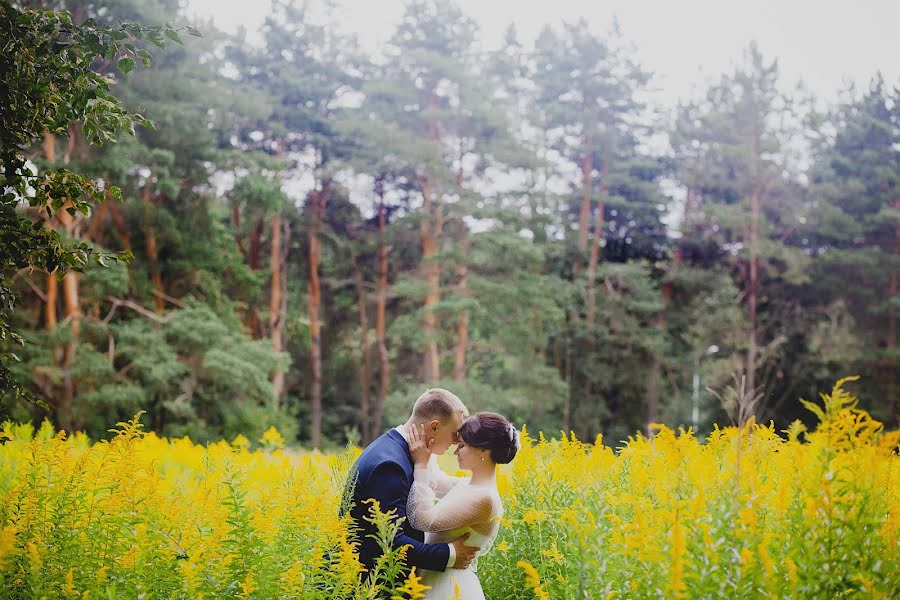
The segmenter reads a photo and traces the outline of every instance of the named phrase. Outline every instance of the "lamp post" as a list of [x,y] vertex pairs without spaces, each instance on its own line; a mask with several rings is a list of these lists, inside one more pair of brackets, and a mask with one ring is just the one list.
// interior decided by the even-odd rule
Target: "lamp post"
[[698,430],[699,410],[699,390],[700,382],[699,367],[701,359],[706,356],[717,353],[719,349],[718,345],[712,344],[704,352],[696,357],[694,363],[692,402],[692,426],[695,436]]

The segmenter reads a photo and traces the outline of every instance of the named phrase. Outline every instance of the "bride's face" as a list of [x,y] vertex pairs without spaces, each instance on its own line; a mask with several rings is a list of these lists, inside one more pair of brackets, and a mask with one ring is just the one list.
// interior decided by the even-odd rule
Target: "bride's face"
[[457,447],[454,453],[457,458],[459,464],[459,468],[463,470],[473,470],[476,466],[482,462],[482,455],[486,450],[467,445],[462,439],[459,439]]

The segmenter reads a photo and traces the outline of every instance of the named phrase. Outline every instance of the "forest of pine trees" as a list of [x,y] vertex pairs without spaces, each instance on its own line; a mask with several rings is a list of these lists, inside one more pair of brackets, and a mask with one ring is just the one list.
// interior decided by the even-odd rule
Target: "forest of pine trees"
[[[44,213],[21,204],[15,210],[69,242],[134,258],[64,274],[4,260],[3,285],[17,300],[5,323],[26,341],[0,336],[4,366],[17,383],[0,391],[0,420],[43,420],[103,438],[109,425],[145,409],[149,428],[202,441],[261,433],[271,425],[302,444],[317,447],[368,441],[404,419],[411,401],[428,386],[449,387],[474,410],[495,409],[532,431],[572,431],[581,439],[619,440],[654,423],[691,426],[695,389],[700,431],[739,418],[735,396],[754,396],[752,415],[781,429],[804,414],[798,398],[813,399],[841,376],[860,374],[855,392],[875,418],[900,427],[897,327],[900,300],[900,88],[874,72],[866,89],[847,89],[831,107],[789,87],[764,49],[750,46],[736,68],[710,84],[704,94],[663,111],[642,102],[654,75],[636,61],[624,33],[597,34],[584,21],[552,23],[532,42],[509,30],[498,51],[482,52],[475,23],[448,1],[412,0],[386,46],[373,56],[332,23],[324,7],[277,0],[257,43],[192,22],[202,35],[134,49],[139,64],[96,60],[91,69],[113,79],[111,91],[128,109],[154,122],[97,147],[78,120],[27,141],[24,157],[40,171],[63,168],[120,190],[84,211]],[[71,12],[74,22],[188,25],[176,0],[69,1],[53,3]]]

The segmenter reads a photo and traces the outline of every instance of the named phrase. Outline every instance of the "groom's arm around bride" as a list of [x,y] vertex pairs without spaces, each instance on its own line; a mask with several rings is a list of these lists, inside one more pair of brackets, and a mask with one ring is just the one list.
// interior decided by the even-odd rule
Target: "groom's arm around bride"
[[[451,550],[449,544],[425,544],[423,533],[412,528],[407,519],[406,508],[409,493],[397,494],[395,490],[408,490],[412,482],[412,473],[407,474],[399,464],[385,461],[372,471],[366,496],[378,501],[381,511],[386,513],[393,510],[396,517],[404,520],[393,542],[393,548],[410,545],[406,555],[408,565],[435,571],[444,571],[449,565]],[[375,539],[362,540],[360,548],[360,558],[367,570],[370,570],[381,551]],[[455,543],[454,553],[455,557],[454,563],[467,563],[477,548],[463,547],[465,537]],[[359,511],[355,506],[351,513],[358,512],[354,517],[355,521],[360,522],[362,516],[368,514],[371,504],[365,502]]]
[[[374,536],[376,532],[373,524],[366,520],[371,508],[370,498],[378,501],[382,512],[394,511],[395,518],[404,520],[393,542],[393,548],[409,545],[406,557],[408,566],[435,571],[445,571],[448,567],[464,568],[469,564],[478,548],[465,545],[466,535],[450,544],[424,544],[424,533],[412,527],[406,517],[407,503],[413,480],[413,463],[407,440],[398,428],[389,430],[366,448],[354,464],[348,487],[352,485],[350,515],[358,531],[360,560],[369,575],[381,553],[381,548]],[[427,423],[440,445],[449,446],[467,412],[461,401],[450,392],[440,389],[433,389],[425,392],[416,402],[409,422]]]

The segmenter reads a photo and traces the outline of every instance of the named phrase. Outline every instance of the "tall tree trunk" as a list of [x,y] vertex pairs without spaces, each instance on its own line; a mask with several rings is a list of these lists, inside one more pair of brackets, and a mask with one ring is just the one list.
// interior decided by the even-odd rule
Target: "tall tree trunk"
[[360,357],[358,368],[360,391],[359,422],[363,446],[369,445],[374,436],[370,411],[370,397],[372,361],[371,346],[369,342],[369,331],[366,296],[362,274],[361,270],[354,255],[353,272],[357,297],[358,312],[360,327]]
[[243,236],[241,232],[241,224],[240,207],[238,203],[234,202],[232,206],[232,224],[234,228],[234,233],[236,244],[241,255],[246,261],[246,249],[244,245]]
[[[63,381],[63,389],[62,396],[57,406],[57,417],[61,428],[70,431],[74,428],[73,413],[73,406],[76,393],[74,380],[72,376],[72,367],[75,360],[80,337],[81,314],[79,300],[78,273],[70,270],[63,279],[63,292],[66,317],[70,327],[70,337],[63,351],[62,363]],[[67,204],[57,214],[61,223],[69,235],[75,236],[76,221],[66,210]]]
[[107,200],[99,205],[96,210],[92,214],[91,220],[85,233],[85,238],[97,244],[102,245],[101,242],[100,229],[104,222],[106,221],[108,209]]
[[76,124],[70,124],[68,128],[68,134],[66,142],[66,145],[63,156],[63,163],[67,165],[69,164],[76,148],[78,133],[78,128]]
[[[597,294],[596,283],[600,251],[600,244],[602,237],[605,218],[605,207],[603,195],[606,185],[606,175],[608,167],[608,160],[604,158],[603,169],[604,173],[601,183],[601,189],[598,195],[597,209],[593,216],[593,233],[586,276],[586,287],[587,291],[586,306],[586,324],[589,331],[593,330],[596,317],[596,298]],[[585,424],[581,434],[583,440],[593,423],[596,405],[595,399],[602,390],[598,390],[590,377],[585,377],[584,399],[590,407],[591,419],[591,424]],[[593,354],[596,347],[596,337],[589,333],[586,343],[588,353]],[[585,183],[590,186],[590,171],[587,171]],[[590,211],[590,201],[588,192],[588,206]]]
[[[553,365],[560,377],[564,379],[565,375],[563,371],[563,367],[560,343],[559,339],[560,333],[557,333],[552,336],[552,341],[551,345],[553,358]],[[540,399],[537,399],[532,406],[532,419],[536,424],[539,418],[543,415],[543,408],[540,404]]]
[[247,261],[251,269],[255,271],[262,268],[262,236],[264,229],[264,223],[262,218],[258,219],[250,233],[249,250]]
[[[73,416],[72,411],[75,394],[75,384],[70,370],[75,359],[80,333],[81,316],[78,295],[78,277],[76,272],[70,270],[63,279],[63,293],[66,319],[69,323],[70,331],[69,339],[64,348],[53,350],[54,359],[60,361],[60,366],[63,373],[63,390],[56,403],[56,416],[59,427],[69,431],[73,430]],[[58,295],[58,285],[55,274],[48,274],[47,307],[48,329],[56,327],[56,299]],[[75,220],[66,210],[69,206],[68,202],[54,214],[68,235],[75,236]],[[44,136],[44,157],[50,165],[56,162],[56,137],[47,132]]]
[[435,309],[440,300],[440,268],[437,256],[439,248],[442,225],[442,211],[440,202],[432,197],[434,192],[428,180],[421,186],[424,202],[421,230],[423,253],[422,260],[426,285],[424,304],[424,324],[423,331],[425,335],[424,376],[426,382],[440,379],[439,358],[437,343],[438,321]]
[[48,132],[44,134],[43,141],[43,148],[45,160],[52,164],[56,161],[56,139],[54,134]]
[[[676,245],[672,263],[667,279],[662,285],[662,307],[655,324],[661,335],[665,334],[667,323],[667,310],[674,293],[674,287],[671,277],[675,275],[683,262],[684,248],[683,243],[686,226],[692,206],[692,189],[688,187],[686,193],[686,199],[683,211],[682,224],[682,235]],[[653,437],[653,432],[650,427],[651,424],[658,422],[658,410],[660,395],[660,385],[662,373],[662,366],[658,356],[654,354],[651,365],[651,378],[648,383],[647,412],[646,420],[648,437]]]
[[[898,368],[896,356],[892,356],[888,362],[889,366],[888,373],[888,397],[892,399],[891,410],[891,418],[895,427],[900,425],[900,400],[897,393],[897,372]],[[888,318],[887,347],[889,351],[896,351],[897,347],[897,313],[894,308],[890,308]],[[898,278],[895,271],[891,276],[889,290],[889,298],[897,298],[898,286]],[[900,256],[900,249],[896,249],[894,254]]]
[[324,211],[328,191],[327,184],[323,184],[322,189],[313,191],[311,197],[310,215],[308,231],[309,249],[309,277],[308,316],[310,323],[310,345],[312,374],[311,391],[311,409],[310,442],[313,447],[319,447],[321,439],[322,405],[322,398],[321,394],[322,384],[321,329],[319,317],[319,313],[321,302],[321,291],[318,270],[321,257],[321,249],[319,235],[319,231],[324,218]]
[[[270,285],[269,334],[273,349],[277,353],[283,353],[285,348],[283,333],[287,310],[287,289],[286,285],[289,224],[277,208],[272,216],[270,248],[270,270],[271,274]],[[272,380],[273,390],[273,409],[278,412],[285,387],[285,371],[279,367],[273,374]],[[238,248],[243,254],[243,243],[240,233],[240,212],[236,202],[232,214]],[[277,143],[276,155],[280,160],[284,153],[284,141],[280,138]]]
[[[48,331],[53,331],[56,329],[57,319],[58,278],[55,273],[48,273],[46,281],[47,284],[45,314],[45,326]],[[55,160],[55,136],[50,133],[45,133],[43,143],[44,157],[51,165]],[[57,354],[54,350],[54,356]]]
[[570,335],[566,345],[565,375],[564,379],[567,385],[567,392],[564,398],[563,409],[563,430],[567,433],[571,431],[571,418],[573,391],[574,387],[573,382],[572,352],[571,348],[572,340],[572,336]]
[[[591,177],[593,166],[592,139],[590,133],[586,132],[584,136],[584,144],[581,163],[582,189],[582,197],[579,215],[578,236],[577,241],[578,251],[573,266],[573,279],[577,280],[581,277],[584,266],[584,256],[588,249],[588,233],[592,218],[592,203],[591,199],[592,185]],[[570,431],[575,385],[575,381],[572,377],[572,367],[571,362],[567,361],[570,378],[568,379],[569,391],[563,410],[564,429]],[[589,259],[587,286],[589,291],[586,300],[586,315],[592,324],[594,317],[594,297],[591,283],[596,277],[596,262]],[[590,379],[586,377],[584,383],[583,391],[584,395],[583,402],[592,403]],[[587,347],[581,347],[590,351],[591,343],[587,341]],[[577,321],[574,317],[569,324],[574,325]],[[574,343],[574,339],[570,339],[570,343]],[[585,123],[586,130],[590,127]],[[593,266],[594,272],[590,273]]]
[[604,161],[602,181],[598,196],[597,210],[594,219],[593,235],[587,272],[587,280],[586,284],[588,293],[586,310],[587,322],[589,326],[594,324],[596,313],[596,279],[600,253],[600,246],[603,234],[605,221],[605,201],[606,179],[608,171],[608,162]]
[[57,324],[58,281],[55,273],[48,273],[46,281],[47,285],[46,293],[45,316],[45,327],[47,331],[55,331]]
[[[426,340],[424,358],[424,378],[426,382],[440,378],[439,357],[437,337],[439,326],[436,312],[436,308],[440,300],[440,267],[437,255],[440,249],[443,224],[442,203],[429,167],[424,180],[419,186],[423,196],[423,217],[421,223],[421,229],[423,252],[422,263],[424,267],[426,286],[424,302],[424,332]],[[440,160],[440,148],[441,138],[437,121],[429,120],[427,124],[428,138],[436,149],[434,160]],[[436,90],[433,86],[430,93],[428,109],[433,111],[438,109],[438,99]]]
[[[46,274],[46,280],[45,329],[49,332],[55,332],[58,324],[57,310],[58,298],[58,281],[56,272],[51,272]],[[62,361],[62,350],[57,344],[53,344],[51,351],[51,359],[54,366],[59,365]],[[52,385],[47,381],[47,388],[51,389]],[[53,400],[52,398],[46,398],[47,402]]]
[[388,288],[388,250],[386,238],[386,209],[383,196],[383,185],[380,181],[377,189],[381,200],[379,206],[378,221],[379,239],[378,262],[378,279],[376,291],[376,319],[375,323],[376,335],[376,345],[378,354],[380,379],[376,401],[371,417],[372,433],[380,430],[385,399],[390,385],[390,365],[386,342],[386,307]]
[[[897,377],[898,367],[896,355],[897,345],[897,309],[891,306],[888,312],[887,350],[892,353],[888,365],[888,397],[892,399],[890,409],[891,417],[894,427],[900,427],[900,399],[897,392]],[[896,270],[891,273],[888,299],[897,299],[898,285],[898,278]],[[900,227],[895,228],[893,248],[895,256],[900,256]],[[900,199],[893,202],[893,209],[900,211]]]
[[[463,308],[458,316],[457,329],[457,337],[456,346],[454,354],[454,377],[456,381],[463,381],[466,376],[466,352],[468,344],[469,332],[469,316],[468,309]],[[467,284],[468,266],[464,262],[458,269],[459,280],[458,285],[458,292],[461,299],[467,299],[469,295]],[[467,234],[464,240],[464,253],[468,244]]]
[[758,224],[760,213],[760,201],[758,189],[754,188],[751,194],[751,218],[749,228],[749,248],[748,283],[748,346],[746,362],[747,380],[747,389],[751,395],[755,393],[756,380],[755,376],[757,356],[757,313],[758,291]]
[[[682,219],[682,234],[676,246],[673,262],[673,266],[672,273],[676,272],[680,267],[684,259],[684,228],[685,228],[694,206],[694,193],[691,187],[687,187],[686,196]],[[673,285],[670,281],[663,287],[667,300],[671,299],[673,291]]]
[[[469,315],[468,308],[464,307],[459,313],[457,321],[457,336],[454,354],[454,380],[463,381],[466,376],[466,356],[469,334]],[[457,271],[458,277],[457,290],[460,298],[465,301],[469,296],[467,277],[468,273],[468,264],[469,242],[468,230],[464,220],[460,218],[460,246],[461,252],[460,263]],[[456,185],[459,198],[463,198],[463,187],[462,150],[460,150],[460,167],[456,175]]]
[[[264,229],[264,223],[262,218],[259,218],[250,232],[250,237],[247,258],[247,263],[251,270],[256,271],[262,269],[262,236]],[[259,339],[263,337],[264,333],[264,329],[260,315],[255,303],[251,302],[248,308],[247,319],[247,326],[253,339]]]
[[108,210],[115,229],[121,243],[126,250],[133,251],[133,247],[130,239],[125,221],[118,209],[118,201],[112,197],[107,197]]
[[658,358],[654,356],[651,363],[650,374],[647,384],[647,394],[648,398],[647,409],[647,437],[652,438],[654,434],[651,425],[659,421],[658,414],[658,408],[660,392],[660,387],[662,375],[662,365]]
[[[284,299],[284,283],[283,279],[285,262],[282,235],[283,231],[282,216],[277,210],[272,217],[271,230],[271,242],[270,265],[271,272],[269,322],[269,330],[272,347],[275,352],[280,353],[284,352],[283,331],[285,316],[283,311]],[[274,392],[273,405],[275,411],[279,410],[280,400],[284,392],[285,372],[279,368],[273,375],[272,383]]]
[[143,192],[143,210],[144,224],[145,244],[151,271],[151,281],[156,293],[154,297],[155,310],[157,314],[163,314],[165,309],[164,301],[165,293],[161,276],[158,258],[158,251],[157,242],[150,213],[152,202],[151,196],[150,181],[148,176]]
[[[79,273],[70,270],[63,279],[63,289],[66,317],[70,325],[70,338],[64,350],[62,363],[63,377],[63,395],[59,413],[60,427],[71,431],[77,427],[73,417],[73,407],[76,394],[75,382],[72,376],[72,369],[80,340],[81,311],[79,297]],[[74,217],[68,213],[69,201],[57,214],[67,234],[72,237],[80,237],[77,228],[81,221],[81,216]],[[66,148],[63,159],[64,164],[68,165],[75,148],[76,136],[74,126],[70,125]]]
[[588,230],[590,225],[591,215],[591,175],[593,168],[593,154],[591,150],[592,139],[590,135],[586,133],[584,141],[585,146],[583,151],[581,168],[582,182],[582,200],[579,214],[578,247],[579,253],[574,266],[574,274],[576,279],[580,275],[582,267],[583,255],[587,250],[588,238]]

